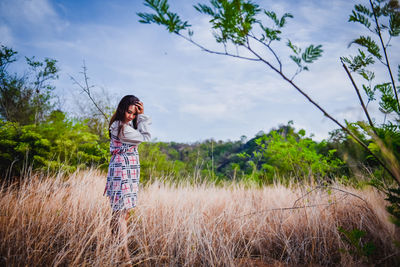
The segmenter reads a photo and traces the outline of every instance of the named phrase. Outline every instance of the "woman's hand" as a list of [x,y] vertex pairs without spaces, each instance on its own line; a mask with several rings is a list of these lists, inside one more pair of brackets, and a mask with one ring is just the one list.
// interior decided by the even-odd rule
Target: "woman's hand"
[[144,110],[143,103],[139,101],[137,104],[136,102],[137,114],[143,114],[144,112]]

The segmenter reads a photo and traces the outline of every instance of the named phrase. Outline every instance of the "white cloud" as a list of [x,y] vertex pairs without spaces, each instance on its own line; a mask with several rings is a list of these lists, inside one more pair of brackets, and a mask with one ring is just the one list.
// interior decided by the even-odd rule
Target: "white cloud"
[[353,105],[354,106],[349,106],[336,109],[334,112],[337,116],[345,119],[349,121],[355,121],[364,120],[364,114],[361,108],[361,107]]
[[51,17],[58,17],[47,0],[5,0],[0,3],[1,13],[2,17],[8,20],[12,21],[16,21],[19,19],[25,20],[31,23],[36,23],[42,21],[46,18]]
[[47,0],[24,0],[16,1],[14,0],[13,2],[14,6],[15,4],[20,5],[20,10],[22,13],[24,18],[31,23],[43,22],[45,20],[49,18],[57,18],[57,15],[50,4]]
[[47,0],[4,0],[0,2],[0,14],[2,21],[20,29],[32,31],[34,30],[39,31],[51,31],[60,32],[66,28],[69,25],[67,21],[61,19],[58,15],[51,3]]

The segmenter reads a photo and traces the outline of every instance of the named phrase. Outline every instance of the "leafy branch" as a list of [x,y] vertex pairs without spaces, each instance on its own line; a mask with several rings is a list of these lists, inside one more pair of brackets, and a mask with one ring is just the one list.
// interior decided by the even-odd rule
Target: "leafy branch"
[[[321,45],[311,45],[303,50],[288,40],[287,45],[293,53],[290,57],[297,67],[296,72],[288,79],[288,74],[283,72],[282,64],[277,53],[271,46],[271,42],[279,42],[281,38],[282,29],[285,25],[288,18],[293,18],[292,14],[286,13],[279,19],[275,12],[263,10],[256,4],[249,0],[210,0],[210,5],[198,4],[194,7],[197,11],[211,17],[209,22],[213,31],[214,37],[217,43],[221,43],[224,48],[224,52],[209,49],[193,40],[194,33],[188,21],[182,21],[178,15],[170,11],[167,0],[145,0],[144,5],[152,9],[155,13],[136,13],[141,18],[139,22],[148,24],[152,23],[165,26],[170,33],[174,33],[188,41],[206,52],[220,55],[224,55],[243,59],[262,62],[275,72],[292,86],[327,117],[346,132],[374,157],[396,181],[400,186],[400,176],[398,179],[378,156],[371,151],[368,146],[346,127],[329,114],[326,110],[319,105],[302,89],[292,81],[302,70],[309,71],[308,65],[314,62],[321,57],[323,51]],[[359,44],[370,47],[369,52],[379,59],[379,47],[377,51],[373,41],[367,38],[360,39],[353,42]],[[275,64],[268,60],[266,56],[254,49],[252,41],[263,44],[276,60]],[[253,57],[242,56],[238,52],[232,53],[227,50],[228,43],[235,46],[237,52],[239,47],[243,48],[249,52]],[[269,27],[263,23],[259,16],[261,12],[273,22],[273,27]],[[367,26],[369,24],[360,16],[356,16],[355,19],[364,21]],[[360,6],[360,12],[366,12],[366,10],[362,11]],[[260,33],[257,35],[253,32]]]
[[[395,97],[398,108],[400,111],[400,103],[396,87],[388,56],[387,49],[392,38],[400,35],[400,10],[398,1],[377,1],[369,0],[370,8],[362,5],[356,5],[350,16],[349,21],[359,23],[363,25],[379,38],[381,49],[379,46],[370,36],[361,36],[352,41],[349,45],[356,44],[367,49],[368,53],[378,59],[387,69],[390,77],[392,90]],[[389,37],[385,45],[382,34],[383,30],[387,30]],[[388,24],[383,24],[379,19],[382,17],[388,17]],[[371,23],[369,19],[373,20],[375,24],[375,29],[371,31]],[[381,50],[382,48],[383,56]]]

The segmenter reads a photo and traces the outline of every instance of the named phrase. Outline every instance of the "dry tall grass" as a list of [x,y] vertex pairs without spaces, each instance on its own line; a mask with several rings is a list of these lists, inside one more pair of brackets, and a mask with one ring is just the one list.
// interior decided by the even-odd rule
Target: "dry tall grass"
[[[359,191],[349,188],[340,188],[365,198],[367,203],[349,194],[336,190],[329,194],[320,190],[313,191],[295,205],[307,205],[312,207],[290,210],[273,210],[280,207],[291,207],[305,192],[299,188],[288,188],[278,185],[261,189],[246,189],[240,185],[220,187],[207,185],[191,186],[166,186],[160,183],[153,183],[140,191],[138,206],[130,219],[128,241],[133,262],[139,265],[220,266],[257,265],[267,264],[278,265],[286,264],[293,265],[307,264],[330,265],[356,265],[367,260],[375,264],[393,264],[395,249],[391,242],[395,239],[394,226],[388,222],[382,197],[372,189]],[[11,266],[115,266],[119,265],[120,244],[112,238],[109,226],[111,211],[106,198],[102,196],[106,177],[97,170],[74,173],[66,182],[60,176],[47,179],[32,176],[17,187],[3,188],[0,199],[1,214],[0,219],[1,257],[0,264]],[[353,249],[338,231],[339,226],[349,229],[360,229],[368,232],[363,242],[372,241],[377,248],[371,259],[364,258],[341,251]]]

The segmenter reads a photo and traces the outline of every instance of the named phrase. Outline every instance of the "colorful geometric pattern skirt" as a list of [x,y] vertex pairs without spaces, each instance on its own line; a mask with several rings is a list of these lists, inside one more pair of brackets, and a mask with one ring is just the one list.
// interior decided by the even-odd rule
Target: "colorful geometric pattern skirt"
[[106,194],[109,199],[111,206],[114,211],[126,210],[136,207],[137,197],[139,188],[140,168],[139,155],[137,149],[137,145],[134,145],[123,143],[117,137],[111,136],[110,149],[112,155],[109,166],[105,191]]

